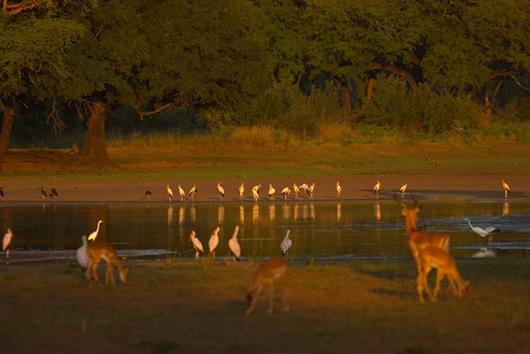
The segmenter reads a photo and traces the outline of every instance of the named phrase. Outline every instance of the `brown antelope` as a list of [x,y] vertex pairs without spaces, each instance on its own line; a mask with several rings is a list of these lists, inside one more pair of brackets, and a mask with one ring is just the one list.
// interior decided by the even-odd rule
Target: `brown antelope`
[[417,216],[420,209],[416,200],[413,205],[402,204],[402,215],[406,217],[406,226],[405,226],[408,239],[407,243],[410,251],[416,263],[418,274],[420,271],[419,256],[419,252],[423,249],[429,246],[437,247],[449,252],[449,237],[446,233],[436,232],[427,232],[418,230],[416,226]]
[[[282,256],[275,256],[260,265],[257,270],[254,277],[250,288],[246,296],[248,307],[245,314],[250,314],[254,309],[257,300],[259,295],[262,290],[265,283],[269,284],[270,289],[269,296],[269,303],[268,312],[270,315],[273,311],[274,295],[274,282],[283,276],[284,276],[287,271],[287,262]],[[284,310],[289,311],[289,304],[284,305]],[[282,298],[282,303],[286,300]]]
[[[420,303],[424,303],[423,292],[427,292],[429,299],[433,302],[437,302],[437,295],[442,281],[447,274],[452,290],[456,297],[460,298],[464,296],[469,286],[469,282],[464,280],[458,271],[454,260],[447,252],[440,248],[431,246],[428,246],[420,251],[420,264],[421,270],[418,275],[417,280],[417,289]],[[435,286],[433,294],[430,291],[427,280],[429,272],[434,268],[437,268],[437,273]]]
[[103,259],[106,263],[106,271],[105,284],[108,284],[109,280],[115,285],[115,281],[112,267],[114,266],[118,269],[120,280],[125,284],[127,280],[128,270],[123,267],[115,250],[111,245],[103,242],[90,242],[87,246],[87,250],[89,258],[88,266],[86,272],[86,277],[89,282],[93,277],[98,284],[99,280],[97,273],[97,268],[101,259]]

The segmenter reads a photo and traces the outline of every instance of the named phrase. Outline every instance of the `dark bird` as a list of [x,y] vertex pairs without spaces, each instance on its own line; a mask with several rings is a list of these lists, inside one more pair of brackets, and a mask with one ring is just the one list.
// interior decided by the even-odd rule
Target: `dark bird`
[[58,193],[56,189],[57,188],[52,188],[51,191],[50,191],[48,196],[51,198],[55,198],[58,197]]
[[42,199],[46,199],[48,197],[48,193],[46,192],[42,186],[41,187],[40,191],[41,193],[41,197]]
[[5,196],[3,186],[0,186],[0,199],[3,199]]
[[146,190],[144,194],[144,199],[145,199],[149,200],[152,196],[152,192],[150,190]]

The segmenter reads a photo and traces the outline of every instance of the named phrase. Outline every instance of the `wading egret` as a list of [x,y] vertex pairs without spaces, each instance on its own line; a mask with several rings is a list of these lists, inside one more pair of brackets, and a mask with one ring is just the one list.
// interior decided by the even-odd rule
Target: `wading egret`
[[337,198],[341,197],[342,193],[342,188],[339,181],[337,181],[336,184],[336,189],[337,195],[336,193]]
[[244,183],[240,183],[242,184],[240,185],[238,190],[239,192],[239,196],[241,200],[244,199],[244,195],[245,189]]
[[381,188],[382,185],[380,180],[377,180],[375,186],[374,184],[373,190],[376,195],[377,199],[379,196],[379,192]]
[[169,185],[168,183],[166,186],[166,187],[168,195],[168,198],[170,202],[173,200],[173,192],[170,186]]
[[268,194],[269,198],[272,198],[270,199],[274,200],[276,190],[275,189],[272,185],[273,184],[269,184]]
[[225,195],[225,191],[220,182],[217,183],[217,188],[219,195],[219,199],[221,200]]
[[292,241],[289,237],[290,231],[290,229],[288,229],[285,236],[282,241],[280,245],[281,251],[283,256],[286,256],[288,253],[288,251],[292,245]]
[[189,190],[188,195],[189,198],[193,201],[194,201],[195,196],[198,191],[196,187],[196,185],[192,185],[194,186]]
[[8,227],[6,232],[3,238],[2,243],[2,250],[6,252],[6,260],[8,261],[9,259],[11,246],[13,235],[12,228],[10,227]]
[[260,184],[252,187],[252,195],[255,203],[259,202],[260,197],[259,190],[261,186],[261,184]]
[[502,185],[504,192],[505,199],[508,199],[508,195],[510,192],[510,188],[509,186],[503,178],[502,180]]
[[241,252],[241,248],[237,239],[238,234],[239,230],[239,226],[237,225],[236,225],[232,236],[229,241],[228,245],[231,252],[235,260],[239,261],[240,260]]
[[464,218],[465,221],[467,221],[471,229],[482,238],[487,237],[488,237],[490,244],[492,241],[492,233],[499,232],[499,230],[494,227],[490,227],[484,228],[473,226],[468,218]]
[[196,232],[192,230],[189,238],[192,243],[193,247],[195,251],[195,258],[198,259],[201,253],[202,254],[204,251],[203,246],[199,239],[196,236]]
[[284,198],[285,201],[287,198],[291,193],[291,191],[289,187],[286,187],[282,189],[281,194]]
[[219,242],[219,238],[218,234],[220,230],[220,227],[216,227],[213,231],[211,235],[208,243],[209,249],[209,251],[212,256],[212,258],[215,258],[215,251],[218,246]]
[[88,240],[91,241],[95,241],[96,237],[97,238],[100,228],[100,226],[103,221],[101,220],[99,220],[97,225],[97,229],[89,235]]
[[77,260],[81,267],[85,269],[88,267],[89,261],[89,257],[87,251],[87,239],[86,235],[81,236],[82,242],[82,246],[78,248],[76,252],[76,256]]
[[408,183],[407,183],[403,185],[402,185],[399,190],[400,190],[401,196],[401,198],[403,198],[408,186]]
[[311,199],[313,198],[313,194],[315,189],[315,182],[313,182],[309,187],[307,190],[307,193]]
[[293,191],[296,199],[297,198],[298,198],[300,194],[300,189],[295,182],[293,185]]
[[179,183],[178,188],[178,189],[180,201],[183,201],[185,198],[186,194],[184,190]]

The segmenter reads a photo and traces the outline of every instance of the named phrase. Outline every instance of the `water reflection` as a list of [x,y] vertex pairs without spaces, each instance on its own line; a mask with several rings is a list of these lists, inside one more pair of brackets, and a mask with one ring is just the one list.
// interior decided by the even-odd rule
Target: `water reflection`
[[244,224],[245,220],[245,209],[243,205],[240,205],[239,210],[239,215],[240,223],[243,224]]
[[252,208],[252,220],[255,225],[258,222],[259,218],[259,205],[256,203],[255,203]]
[[380,203],[378,202],[376,202],[374,206],[374,215],[376,220],[379,221],[381,220],[381,210]]
[[337,223],[341,223],[342,215],[342,205],[341,203],[337,203],[336,208],[336,215]]
[[489,258],[496,257],[497,255],[496,251],[492,248],[481,248],[480,250],[472,254],[472,257],[475,258]]
[[284,203],[282,207],[282,216],[284,220],[286,220],[290,219],[291,215],[291,204]]
[[192,224],[196,224],[197,220],[197,215],[195,206],[192,205],[190,208],[190,220]]
[[504,201],[502,211],[502,215],[504,216],[508,216],[510,213],[510,205],[508,201]]
[[224,224],[225,216],[225,209],[223,205],[220,205],[218,208],[218,224],[220,225]]
[[275,218],[276,210],[275,204],[271,204],[269,207],[269,219],[271,222],[274,221]]

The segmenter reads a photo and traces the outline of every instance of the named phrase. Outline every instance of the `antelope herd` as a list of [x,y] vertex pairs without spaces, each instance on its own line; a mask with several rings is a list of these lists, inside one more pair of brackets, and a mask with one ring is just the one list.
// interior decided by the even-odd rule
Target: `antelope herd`
[[[450,238],[448,234],[440,232],[428,232],[417,229],[417,220],[420,208],[416,199],[412,198],[413,202],[405,203],[403,199],[408,184],[404,184],[399,191],[402,200],[395,199],[401,206],[402,214],[405,218],[405,227],[408,248],[415,262],[417,274],[416,281],[416,288],[420,304],[424,302],[424,293],[432,303],[436,301],[442,280],[447,276],[452,290],[456,297],[460,298],[464,296],[469,287],[469,282],[463,279],[458,270],[453,257],[449,254]],[[97,271],[98,265],[102,259],[106,264],[105,282],[115,284],[113,268],[117,268],[120,279],[124,284],[127,280],[128,270],[123,266],[114,247],[102,241],[96,241],[103,220],[99,220],[95,231],[88,236],[88,242],[86,236],[82,236],[82,246],[78,248],[76,254],[79,264],[86,269],[85,275],[90,285],[92,279],[99,283]],[[253,311],[258,297],[264,285],[268,285],[270,289],[269,304],[269,313],[273,312],[273,303],[274,283],[285,276],[288,266],[286,258],[293,241],[289,237],[290,229],[287,233],[281,243],[280,248],[282,255],[273,257],[263,263],[258,267],[246,297],[248,302],[247,315]],[[304,183],[299,186],[295,183],[282,189],[281,194],[285,199],[293,193],[296,199],[305,194],[308,198],[312,198],[315,190],[315,182],[310,185]],[[233,259],[239,261],[241,256],[241,248],[237,238],[240,226],[236,226],[228,244]],[[219,243],[219,235],[220,229],[218,225],[212,232],[208,245],[212,262],[215,258],[215,253]],[[204,251],[202,243],[196,236],[196,232],[192,229],[189,238],[195,252],[195,257],[197,260]],[[2,249],[5,253],[8,261],[13,237],[13,232],[10,226],[3,238]],[[484,229],[472,226],[469,220],[465,219],[473,231],[483,237],[489,236],[493,232],[498,231],[493,228]],[[428,284],[428,275],[432,269],[438,269],[433,292]],[[253,201],[258,202],[261,197],[259,191],[261,185],[256,185],[251,188]],[[382,183],[378,180],[373,189],[377,199],[382,189]],[[219,181],[217,189],[221,201],[225,196],[225,189]],[[198,191],[195,185],[187,193],[187,197],[193,200]],[[502,182],[505,198],[508,198],[510,188],[503,178]],[[245,193],[245,184],[241,183],[238,189],[239,197],[243,200]],[[276,189],[269,183],[268,196],[273,201]],[[178,195],[181,201],[186,197],[184,189],[178,184]],[[174,198],[173,191],[168,183],[166,187],[170,203]],[[342,196],[342,188],[338,180],[336,186],[337,198]],[[150,198],[152,193],[146,190],[145,199]]]

